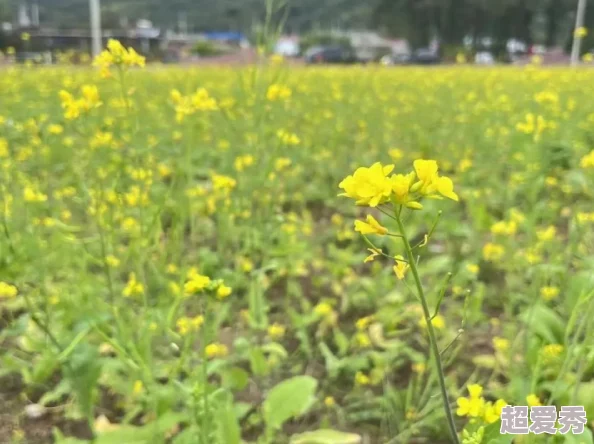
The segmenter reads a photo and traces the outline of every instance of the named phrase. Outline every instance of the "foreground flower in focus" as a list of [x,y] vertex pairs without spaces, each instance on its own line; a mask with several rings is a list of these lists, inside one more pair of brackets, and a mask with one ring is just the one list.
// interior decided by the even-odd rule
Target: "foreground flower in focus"
[[361,205],[375,207],[381,203],[385,203],[391,195],[392,191],[391,183],[387,176],[393,169],[394,165],[383,166],[378,162],[373,165],[369,168],[358,168],[353,175],[345,178],[338,186],[346,191],[339,196],[345,196],[355,199],[357,205]]
[[355,221],[355,231],[359,232],[362,234],[373,234],[384,235],[388,233],[387,229],[381,225],[379,223],[372,215],[367,215],[367,222],[358,221],[360,220]]
[[419,159],[414,162],[414,170],[406,175],[400,174],[388,175],[394,170],[394,165],[383,165],[379,162],[374,164],[369,168],[363,167],[356,170],[353,175],[346,177],[338,186],[346,192],[339,194],[354,199],[358,205],[374,207],[390,201],[398,205],[403,205],[411,209],[421,209],[422,205],[418,201],[423,198],[440,198],[445,197],[456,201],[460,200],[455,192],[452,180],[448,177],[439,175],[437,161]]

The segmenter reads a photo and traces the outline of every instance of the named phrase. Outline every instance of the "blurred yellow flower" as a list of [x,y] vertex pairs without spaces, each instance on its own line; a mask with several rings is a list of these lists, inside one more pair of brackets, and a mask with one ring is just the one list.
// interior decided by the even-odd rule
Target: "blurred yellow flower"
[[231,294],[232,290],[232,288],[224,285],[221,285],[217,288],[216,295],[219,300],[222,300],[226,298]]
[[131,272],[128,277],[128,281],[123,291],[123,295],[126,297],[136,296],[144,294],[144,285],[138,281],[134,272]]
[[500,353],[504,353],[509,349],[510,345],[509,340],[499,337],[494,337],[492,341],[494,349],[498,352]]
[[285,334],[286,328],[284,325],[274,322],[276,323],[274,323],[268,327],[267,331],[268,335],[272,340],[276,340],[281,339]]
[[542,299],[546,301],[550,301],[558,297],[559,293],[559,288],[552,286],[545,286],[540,288],[540,295]]
[[201,314],[197,316],[192,318],[187,317],[183,317],[177,320],[176,325],[178,331],[180,335],[184,336],[191,332],[197,332],[204,323],[204,318]]
[[487,261],[498,261],[505,255],[505,250],[503,246],[498,244],[491,243],[485,244],[483,248],[483,258]]
[[291,97],[292,92],[291,89],[283,85],[277,84],[273,84],[268,87],[267,91],[266,96],[269,101],[285,100]]
[[369,377],[362,372],[357,372],[355,376],[355,384],[361,386],[366,386],[370,384],[371,382]]
[[540,406],[542,406],[542,404],[538,396],[534,394],[530,394],[526,397],[526,401],[529,407]]
[[206,356],[210,359],[216,358],[220,358],[224,357],[228,355],[228,348],[224,344],[216,343],[212,343],[206,346],[205,351]]
[[203,290],[211,283],[211,279],[207,276],[201,275],[192,271],[188,276],[189,280],[184,284],[184,295],[189,296],[193,295]]
[[0,281],[0,299],[11,299],[17,296],[18,292],[18,290],[16,286],[7,283],[3,281]]
[[577,28],[576,28],[574,32],[574,36],[581,39],[587,36],[588,34],[588,29],[582,26]]

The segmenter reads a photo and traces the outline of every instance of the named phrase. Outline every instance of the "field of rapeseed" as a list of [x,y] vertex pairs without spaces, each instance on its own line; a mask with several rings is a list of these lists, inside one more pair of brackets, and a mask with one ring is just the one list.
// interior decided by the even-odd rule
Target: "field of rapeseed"
[[[294,68],[274,59],[260,66],[196,68],[145,66],[143,58],[112,43],[93,68],[3,67],[0,78],[0,442],[234,444],[242,443],[338,444],[427,442],[512,443],[513,435],[499,435],[501,408],[506,405],[581,405],[594,416],[594,204],[594,71],[586,68],[388,68],[382,67]],[[553,438],[566,443],[593,442],[587,433]],[[515,442],[550,442],[550,435],[515,436]]]

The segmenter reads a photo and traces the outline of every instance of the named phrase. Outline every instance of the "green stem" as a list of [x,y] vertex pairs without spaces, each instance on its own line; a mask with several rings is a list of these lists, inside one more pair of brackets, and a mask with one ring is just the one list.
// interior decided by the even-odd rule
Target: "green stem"
[[412,249],[410,244],[400,217],[400,211],[396,211],[396,219],[398,226],[406,251],[410,268],[414,278],[417,291],[420,299],[429,336],[431,352],[435,362],[437,373],[439,383],[450,434],[452,439],[455,444],[460,444],[447,391],[442,363],[441,356],[436,339],[435,332],[431,320],[431,315],[418,272]]
[[206,354],[206,349],[208,338],[207,328],[209,328],[209,314],[207,309],[203,308],[202,310],[204,318],[204,322],[200,329],[201,337],[202,361],[201,375],[202,397],[203,408],[201,422],[201,436],[202,444],[208,444],[208,435],[207,426],[210,422],[210,415],[208,399],[208,368],[207,366],[208,358]]

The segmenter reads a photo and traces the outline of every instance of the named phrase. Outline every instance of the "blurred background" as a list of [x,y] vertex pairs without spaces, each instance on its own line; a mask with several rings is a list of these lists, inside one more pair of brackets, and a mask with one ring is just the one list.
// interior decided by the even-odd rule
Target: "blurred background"
[[581,42],[577,57],[591,62],[594,36],[586,31],[594,25],[594,6],[587,7],[587,0],[296,0],[286,2],[259,0],[0,0],[0,49],[16,62],[30,60],[40,63],[55,63],[67,57],[70,62],[87,62],[92,53],[91,12],[93,1],[99,6],[103,45],[108,38],[116,38],[154,61],[169,63],[249,63],[255,59],[264,23],[268,19],[282,25],[282,30],[268,49],[300,63],[359,63],[380,62],[387,64],[467,62],[481,64],[508,63],[526,63],[536,55],[544,65],[568,63],[576,31]]

